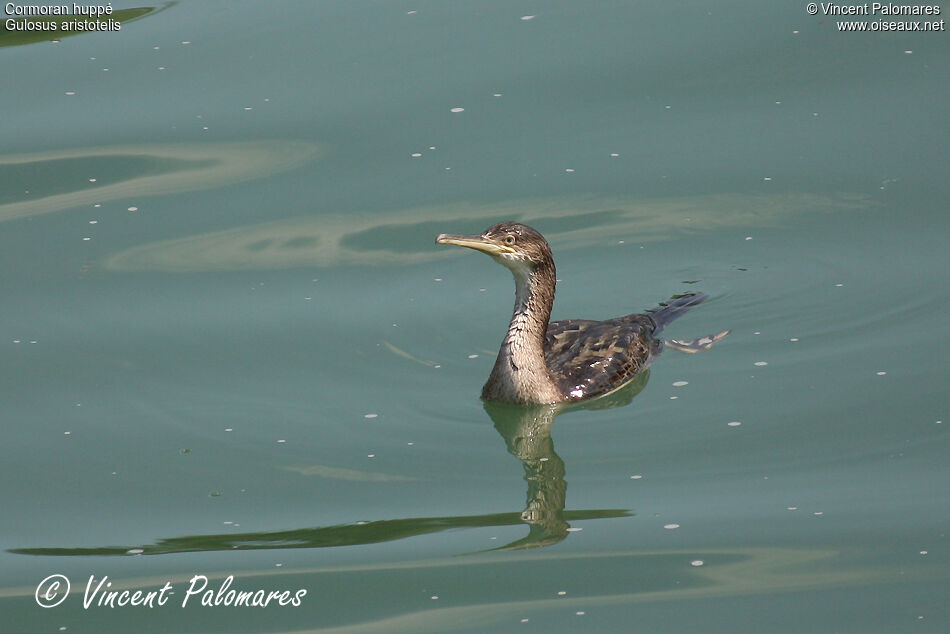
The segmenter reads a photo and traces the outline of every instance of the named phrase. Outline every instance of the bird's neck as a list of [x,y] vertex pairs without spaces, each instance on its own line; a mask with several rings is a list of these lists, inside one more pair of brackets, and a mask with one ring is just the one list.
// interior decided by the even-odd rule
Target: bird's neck
[[545,403],[563,400],[561,395],[549,373],[545,361],[545,338],[554,298],[556,275],[553,262],[533,269],[513,269],[516,286],[516,300],[511,320],[493,369],[482,395],[488,399],[522,403]]

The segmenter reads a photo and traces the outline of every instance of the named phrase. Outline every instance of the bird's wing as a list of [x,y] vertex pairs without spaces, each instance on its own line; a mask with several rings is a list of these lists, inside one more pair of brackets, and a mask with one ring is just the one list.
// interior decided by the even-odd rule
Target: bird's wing
[[630,315],[625,317],[605,321],[571,320],[552,322],[547,329],[545,355],[548,369],[564,393],[569,395],[572,400],[584,399],[608,393],[618,388],[645,369],[654,356],[659,352],[662,342],[652,336],[657,326],[653,318],[648,315]]

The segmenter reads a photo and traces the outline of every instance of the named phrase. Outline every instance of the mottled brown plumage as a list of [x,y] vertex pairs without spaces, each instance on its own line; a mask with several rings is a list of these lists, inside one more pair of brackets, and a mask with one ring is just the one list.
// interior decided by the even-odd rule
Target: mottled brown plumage
[[[549,321],[555,293],[556,277],[553,256],[547,242],[539,232],[521,223],[504,222],[493,226],[480,235],[466,236],[441,234],[436,239],[436,243],[463,246],[488,254],[512,271],[516,284],[516,301],[511,321],[491,374],[483,389],[482,397],[488,400],[516,403],[548,403],[589,399],[606,394],[622,387],[645,369],[665,344],[658,336],[662,327],[690,308],[706,299],[705,294],[690,294],[676,297],[645,314],[634,314],[604,321],[578,320]],[[687,342],[671,341],[671,345],[689,353],[706,349],[729,333],[724,333]]]

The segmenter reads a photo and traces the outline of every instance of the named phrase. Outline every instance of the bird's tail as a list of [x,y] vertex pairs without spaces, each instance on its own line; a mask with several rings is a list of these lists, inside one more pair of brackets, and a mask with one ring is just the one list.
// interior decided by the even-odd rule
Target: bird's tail
[[708,299],[708,294],[701,293],[690,293],[674,296],[669,300],[665,302],[661,302],[660,305],[647,311],[651,316],[657,325],[655,334],[662,330],[665,326],[685,313],[686,311]]
[[[672,297],[669,301],[661,303],[657,308],[648,311],[657,325],[654,336],[660,332],[665,326],[693,307],[708,299],[708,295],[701,293],[691,293]],[[674,339],[662,341],[665,345],[687,353],[694,353],[707,350],[730,334],[729,329],[713,335],[709,335],[686,341]]]

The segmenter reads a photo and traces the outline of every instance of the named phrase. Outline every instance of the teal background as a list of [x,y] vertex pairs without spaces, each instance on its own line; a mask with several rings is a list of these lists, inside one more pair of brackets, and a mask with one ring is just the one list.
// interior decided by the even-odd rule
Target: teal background
[[[456,2],[228,2],[170,2],[111,31],[33,42],[0,31],[0,611],[11,632],[427,632],[464,631],[945,632],[950,630],[950,412],[948,408],[948,48],[946,33],[839,33],[832,18],[807,15],[804,3]],[[555,252],[560,283],[553,318],[606,318],[646,309],[676,293],[702,289],[712,299],[670,326],[669,337],[690,338],[731,328],[729,338],[701,356],[666,351],[626,406],[552,413],[485,408],[478,398],[512,308],[511,276],[482,255],[432,244],[438,232],[477,232],[500,220],[521,220],[545,233]],[[301,607],[179,607],[196,573],[241,590],[308,590]],[[176,590],[165,607],[83,608],[82,593],[91,574],[127,589]],[[60,606],[42,610],[33,598],[38,583],[55,572],[72,580],[72,592]]]

